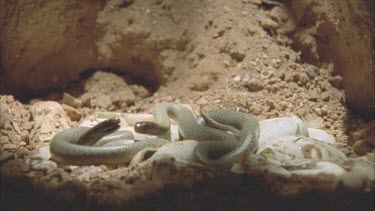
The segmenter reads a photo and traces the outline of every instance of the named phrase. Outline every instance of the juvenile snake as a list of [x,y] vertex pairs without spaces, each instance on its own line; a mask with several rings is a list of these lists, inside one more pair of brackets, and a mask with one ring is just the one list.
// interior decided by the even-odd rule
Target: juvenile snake
[[[258,145],[259,125],[257,121],[250,115],[232,110],[216,110],[207,112],[201,117],[196,119],[190,110],[178,104],[170,103],[161,103],[155,108],[154,115],[155,122],[139,122],[135,124],[134,128],[136,132],[157,135],[161,135],[169,132],[171,123],[169,118],[174,119],[178,124],[179,132],[184,139],[192,139],[200,141],[195,150],[197,156],[202,162],[212,165],[221,165],[231,163],[246,153],[256,150]],[[119,119],[115,118],[100,123],[91,129],[81,127],[71,128],[58,133],[51,141],[50,148],[52,159],[59,162],[79,165],[102,164],[115,164],[128,163],[138,151],[147,147],[158,147],[169,142],[165,139],[151,139],[139,141],[132,144],[120,145],[115,146],[117,142],[123,138],[132,139],[131,136],[118,132],[112,133],[119,123]],[[232,132],[238,130],[237,137],[222,130],[228,126],[232,126],[234,128]],[[207,128],[204,118],[208,118],[212,120]]]

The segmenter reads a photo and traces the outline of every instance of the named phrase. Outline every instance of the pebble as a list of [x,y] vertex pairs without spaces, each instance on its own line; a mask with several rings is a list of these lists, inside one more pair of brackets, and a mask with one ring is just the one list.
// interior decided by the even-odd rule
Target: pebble
[[331,119],[335,121],[337,121],[339,118],[339,116],[335,113],[331,115]]
[[333,85],[332,86],[338,89],[341,89],[342,85],[342,77],[339,75],[332,77],[329,78],[329,82]]
[[18,159],[22,158],[30,154],[30,151],[26,148],[20,148],[20,150],[19,148],[15,154],[15,158]]
[[78,121],[82,118],[82,114],[76,109],[68,105],[64,104],[62,104],[62,107],[66,113],[72,121]]
[[279,26],[279,24],[271,19],[272,18],[267,17],[264,13],[260,12],[256,15],[256,17],[257,19],[260,24],[264,29],[269,30],[273,30],[278,28]]
[[10,140],[8,136],[1,136],[0,139],[0,144],[3,144],[10,143]]
[[300,73],[296,72],[297,73],[293,73],[292,77],[294,82],[295,82],[299,84],[306,85],[310,80],[308,76],[306,76],[308,75],[304,73]]
[[305,71],[305,72],[309,78],[311,80],[312,80],[319,76],[320,75],[320,71],[319,68],[313,65],[307,65],[304,71]]
[[78,99],[74,98],[74,97],[67,93],[64,93],[63,96],[62,103],[77,108],[77,107],[81,107],[82,105],[82,101]]
[[321,109],[321,115],[323,116],[327,115],[328,111],[327,107],[325,106],[324,105]]
[[4,150],[9,151],[11,151],[17,149],[15,145],[8,143],[6,144],[5,144],[2,146]]
[[323,92],[321,95],[322,100],[327,102],[328,100],[329,102],[330,96],[329,92],[325,91],[327,92]]
[[249,109],[250,113],[254,114],[255,115],[260,115],[262,113],[262,109],[263,110],[261,106],[255,103],[253,103]]
[[264,87],[262,83],[258,80],[254,79],[249,80],[247,83],[246,82],[244,86],[248,89],[248,91],[252,92],[256,92],[262,90]]
[[309,94],[309,100],[311,101],[316,102],[319,97],[319,96],[318,92],[314,90],[311,94],[310,96]]
[[281,101],[279,104],[282,110],[284,110],[288,107],[288,103],[284,101]]
[[19,145],[19,144],[22,140],[20,135],[19,135],[14,131],[9,131],[9,133],[7,135],[9,136],[10,140],[11,143],[15,145]]
[[241,81],[241,76],[240,75],[236,75],[233,79],[233,81],[237,82]]

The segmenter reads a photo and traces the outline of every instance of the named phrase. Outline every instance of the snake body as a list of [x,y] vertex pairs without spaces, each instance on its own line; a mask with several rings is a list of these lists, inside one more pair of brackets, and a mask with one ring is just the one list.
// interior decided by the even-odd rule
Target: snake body
[[[173,103],[161,103],[155,108],[154,115],[155,122],[139,122],[135,124],[134,128],[136,132],[157,135],[162,135],[169,132],[171,123],[169,118],[174,119],[178,124],[179,132],[184,139],[193,139],[199,141],[195,151],[198,158],[204,163],[211,165],[221,165],[231,163],[243,155],[256,149],[258,145],[259,125],[257,121],[251,116],[244,113],[231,110],[216,110],[205,113],[205,117],[213,120],[209,125],[216,124],[221,128],[220,125],[228,125],[239,131],[238,138],[234,135],[220,129],[205,126],[205,121],[201,118],[196,119],[191,111],[185,107],[181,105]],[[112,129],[106,128],[108,124],[102,123],[105,127],[99,124],[94,130],[80,127],[68,129],[61,132],[56,135],[51,142],[50,148],[52,159],[60,162],[79,165],[100,164],[115,164],[128,163],[138,151],[147,147],[158,147],[169,142],[164,139],[151,139],[139,141],[132,144],[113,146],[120,139],[121,134],[99,135],[96,138],[96,133],[100,133],[104,134]],[[83,141],[81,137],[86,137]],[[102,128],[104,132],[100,131]]]
[[153,139],[143,140],[130,144],[120,144],[120,142],[125,139],[134,139],[133,134],[129,131],[121,131],[113,132],[117,127],[119,123],[119,118],[112,118],[98,124],[92,128],[80,127],[76,127],[61,131],[61,132],[55,135],[50,144],[51,159],[60,163],[78,165],[113,164],[124,164],[130,162],[137,152],[147,147],[158,147],[169,142],[164,139]]

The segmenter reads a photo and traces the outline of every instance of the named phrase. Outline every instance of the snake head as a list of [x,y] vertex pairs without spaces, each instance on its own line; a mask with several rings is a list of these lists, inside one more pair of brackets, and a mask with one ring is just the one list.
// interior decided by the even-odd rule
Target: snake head
[[92,128],[94,131],[99,132],[105,132],[114,130],[119,128],[121,126],[119,125],[121,121],[120,118],[116,118],[118,117],[114,118],[107,119],[99,123]]
[[168,132],[169,130],[169,128],[166,128],[162,127],[158,124],[154,122],[137,122],[134,126],[134,130],[138,133],[144,134],[155,135],[162,135]]

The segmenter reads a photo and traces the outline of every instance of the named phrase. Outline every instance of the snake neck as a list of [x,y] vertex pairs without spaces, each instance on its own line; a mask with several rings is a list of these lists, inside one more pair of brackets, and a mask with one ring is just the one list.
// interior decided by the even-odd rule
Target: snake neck
[[176,121],[179,126],[181,135],[185,137],[184,133],[185,133],[186,130],[192,130],[200,126],[197,123],[193,114],[190,110],[183,106],[178,104],[172,103],[160,103],[155,109],[154,114],[155,122],[161,127],[165,129],[165,130],[169,130],[171,124],[170,119],[170,118]]

